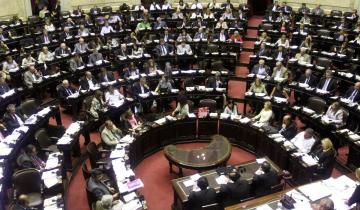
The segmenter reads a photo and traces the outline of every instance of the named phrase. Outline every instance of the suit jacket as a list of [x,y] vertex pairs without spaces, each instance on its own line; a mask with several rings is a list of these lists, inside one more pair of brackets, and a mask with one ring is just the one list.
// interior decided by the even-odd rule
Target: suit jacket
[[115,79],[115,78],[112,72],[107,72],[106,77],[107,75],[107,81],[106,80],[105,75],[104,75],[101,73],[98,74],[99,81],[100,83],[102,82],[108,82],[116,80]]
[[82,66],[84,66],[84,61],[83,63],[81,56],[79,60],[72,59],[71,58],[69,62],[70,68],[70,70],[74,71],[78,70],[76,69]]
[[[18,120],[13,117],[10,113],[6,112],[3,117],[3,119],[9,132],[11,132],[15,129],[21,126],[20,125],[20,124]],[[24,120],[24,119],[22,115],[15,113],[15,115],[21,119],[23,122]]]
[[[272,57],[275,59],[277,58],[280,52],[281,51],[275,50],[273,53]],[[284,60],[287,56],[287,52],[286,51],[282,51],[281,58]]]
[[115,50],[115,54],[116,56],[120,56],[124,57],[130,55],[131,55],[131,53],[127,47],[125,51],[122,49]]
[[256,56],[259,56],[257,57],[262,56],[267,56],[267,58],[270,54],[269,50],[265,48],[266,49],[262,49],[260,48],[258,52],[257,51]]
[[202,33],[198,32],[196,32],[194,36],[194,39],[200,39],[202,36],[202,39],[207,39],[207,33],[203,32]]
[[[134,96],[139,96],[137,95],[141,94],[141,90],[140,83],[136,83],[133,87],[133,90]],[[144,87],[144,93],[146,93],[150,91],[149,88]]]
[[1,95],[9,91],[10,89],[10,87],[6,84],[2,84],[4,85],[0,85],[0,95]]
[[360,203],[360,185],[358,185],[352,195],[348,201],[348,204],[349,206],[355,203]]
[[[26,71],[23,76],[24,78],[24,83],[28,88],[32,88],[33,86],[33,84],[35,81],[34,77],[33,77],[31,72],[30,71]],[[37,78],[39,77],[37,76],[36,76]]]
[[97,54],[92,53],[91,55],[90,53],[89,60],[89,64],[95,65],[96,63],[96,61],[103,60],[103,57],[101,53],[97,53]]
[[296,126],[294,122],[292,122],[284,129],[279,130],[281,131],[280,134],[284,136],[287,140],[291,140],[292,138],[296,136],[297,132],[297,130]]
[[58,95],[61,99],[65,99],[69,96],[76,92],[75,88],[74,88],[70,86],[67,88],[63,87],[65,86],[60,86],[58,90]]
[[[330,93],[334,93],[336,91],[337,85],[337,81],[333,78],[332,77],[328,85],[326,90],[330,92]],[[326,79],[327,78],[323,77],[318,84],[317,88],[322,89],[326,81]]]
[[160,21],[160,23],[156,22],[154,23],[154,27],[153,28],[155,29],[166,28],[167,26],[166,22],[164,21]]
[[[344,96],[345,98],[349,98],[353,93],[353,92],[355,89],[354,87],[350,87],[346,92]],[[360,101],[360,90],[358,90],[354,97],[354,100],[352,101],[356,102]]]
[[[216,88],[217,84],[217,82],[215,78],[216,77],[209,77],[206,82],[206,87],[211,88]],[[219,87],[223,87],[224,86],[224,82],[220,79],[221,84],[219,84]]]
[[69,49],[68,47],[65,49],[63,49],[59,47],[55,49],[55,56],[60,56],[64,54],[66,54],[70,55],[71,53],[70,47]]
[[[214,34],[213,38],[216,39],[220,40],[220,33],[215,33],[217,34]],[[228,33],[225,32],[225,34],[224,32],[225,40],[229,40],[227,39],[229,38]]]
[[[316,76],[312,75],[311,75],[307,84],[311,87],[315,87],[317,84],[317,80]],[[301,75],[298,81],[298,82],[302,83],[306,83],[305,82],[307,78],[304,73],[303,75]]]
[[[256,64],[252,69],[251,73],[255,74],[259,74],[259,69],[260,65],[258,64]],[[270,67],[266,65],[264,65],[265,71],[268,75],[270,72]]]
[[[167,43],[164,43],[163,47],[164,46],[166,50],[166,55],[173,51],[173,46]],[[155,50],[155,52],[158,56],[162,55],[162,49],[161,45],[157,45],[154,50]]]
[[315,152],[319,160],[318,161],[319,166],[318,167],[316,170],[317,175],[323,179],[326,179],[330,177],[333,169],[333,166],[335,162],[335,155],[336,153],[334,149],[329,150],[327,151],[323,151],[323,150],[321,147],[319,150]]
[[88,48],[88,44],[87,43],[79,44],[81,43],[76,43],[74,46],[74,52],[77,53],[82,53],[86,52]]
[[[45,36],[43,35],[39,36],[37,39],[39,44],[41,44],[45,43]],[[52,40],[52,35],[48,34],[47,38],[48,36],[48,41],[51,42]]]
[[[87,81],[86,77],[83,77],[80,81],[80,85],[82,90],[89,90],[90,88],[88,83],[88,79]],[[93,81],[94,85],[98,83],[97,82],[93,77],[92,79],[92,83]]]
[[272,169],[267,173],[265,173],[260,175],[256,175],[253,177],[253,181],[251,186],[254,194],[256,196],[261,196],[266,195],[271,193],[271,187],[277,184],[279,184],[279,178],[277,173]]
[[298,12],[304,14],[304,13],[308,13],[309,14],[310,13],[310,9],[306,7],[302,8],[301,6],[298,10]]
[[65,42],[67,39],[67,37],[73,37],[73,33],[70,31],[66,33],[64,32],[62,32],[59,37],[59,39],[61,42]]
[[195,192],[191,192],[188,199],[189,207],[188,209],[191,210],[200,210],[202,206],[212,204],[217,202],[217,196],[216,191],[212,188],[210,188],[208,189]]
[[220,187],[219,200],[222,200],[222,204],[224,207],[232,205],[240,202],[240,200],[244,199],[248,197],[249,197],[250,191],[250,184],[245,180],[238,179],[236,182],[232,183],[228,183],[225,185],[221,185]]

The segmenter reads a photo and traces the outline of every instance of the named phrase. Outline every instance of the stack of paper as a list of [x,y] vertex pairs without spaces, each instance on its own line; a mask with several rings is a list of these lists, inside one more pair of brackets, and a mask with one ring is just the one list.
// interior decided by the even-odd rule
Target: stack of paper
[[327,197],[331,195],[331,193],[328,187],[326,187],[326,185],[321,182],[316,182],[303,186],[302,186],[297,189],[313,202],[325,197]]

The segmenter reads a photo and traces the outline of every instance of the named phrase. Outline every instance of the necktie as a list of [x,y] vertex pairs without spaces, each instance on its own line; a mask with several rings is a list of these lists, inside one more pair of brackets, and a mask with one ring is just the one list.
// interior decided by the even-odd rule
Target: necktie
[[45,36],[45,43],[46,43],[50,42],[48,40],[48,38],[49,37]]
[[306,84],[309,82],[310,78],[308,76],[305,81],[305,85]]
[[66,90],[68,95],[68,96],[72,94],[71,90],[67,88]]
[[356,91],[355,89],[349,98],[352,102],[353,101],[357,93],[357,89]]
[[166,55],[166,50],[164,46],[162,45],[163,56],[164,55]]
[[323,90],[325,90],[326,91],[329,84],[330,83],[330,79],[326,79],[326,80],[322,89]]
[[63,48],[61,54],[64,54],[64,50]]

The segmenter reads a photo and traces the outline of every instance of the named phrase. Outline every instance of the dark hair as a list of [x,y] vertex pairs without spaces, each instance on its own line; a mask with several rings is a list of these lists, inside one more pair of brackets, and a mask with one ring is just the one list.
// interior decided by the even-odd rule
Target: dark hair
[[268,173],[270,171],[271,167],[271,165],[267,162],[266,161],[261,164],[261,168],[264,173]]
[[32,153],[35,147],[34,145],[31,144],[27,145],[24,149],[25,153],[30,154],[28,153]]
[[229,178],[234,182],[238,180],[241,176],[235,169],[233,172],[232,170],[229,174]]
[[206,177],[200,177],[197,181],[197,186],[202,190],[208,189],[207,188],[209,184],[208,181]]
[[187,97],[184,95],[179,95],[178,99],[178,103],[182,106],[186,105],[187,103]]

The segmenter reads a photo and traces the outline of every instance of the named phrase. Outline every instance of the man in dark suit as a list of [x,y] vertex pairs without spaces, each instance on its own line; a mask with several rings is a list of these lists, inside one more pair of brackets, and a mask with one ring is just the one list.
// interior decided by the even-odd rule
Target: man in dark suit
[[317,77],[312,74],[312,70],[310,69],[306,69],[305,74],[301,75],[298,81],[300,83],[309,85],[309,87],[315,87],[317,83]]
[[85,71],[85,75],[80,81],[80,90],[88,90],[95,87],[97,84],[97,82],[93,77],[91,73],[92,72],[87,71],[86,73]]
[[206,177],[200,177],[197,181],[197,185],[200,189],[201,190],[196,192],[194,191],[191,192],[188,198],[188,204],[189,202],[188,209],[191,210],[199,210],[203,206],[215,203],[217,203],[217,196],[216,191],[212,188],[208,188],[209,185]]
[[65,43],[61,43],[59,47],[55,49],[55,56],[57,56],[70,55],[71,53],[71,49],[68,47],[67,47]]
[[0,77],[0,95],[1,95],[11,90],[10,89],[10,88],[3,77]]
[[327,70],[325,74],[325,77],[322,78],[318,84],[317,88],[326,91],[328,91],[331,95],[334,94],[337,88],[337,81],[333,78],[333,74],[331,70]]
[[101,9],[96,5],[94,7],[90,9],[90,14],[94,16],[100,14],[101,13]]
[[112,72],[109,72],[105,69],[107,68],[101,68],[101,72],[98,74],[99,82],[110,82],[115,80],[115,78]]
[[206,87],[211,88],[222,88],[224,86],[224,82],[221,80],[220,73],[218,72],[216,72],[215,76],[211,77],[208,78],[206,82]]
[[58,95],[60,99],[65,99],[69,96],[75,93],[76,92],[75,88],[74,88],[69,85],[69,81],[67,80],[63,80],[61,85],[58,90]]
[[265,64],[265,60],[261,59],[259,60],[259,64],[254,65],[254,67],[252,69],[251,73],[256,74],[262,75],[266,76],[269,75],[270,71],[270,67],[266,65]]
[[167,25],[165,21],[162,21],[161,17],[157,17],[155,24],[154,22],[154,27],[152,28],[157,29],[167,28]]
[[224,185],[221,185],[220,188],[219,198],[222,202],[222,206],[225,207],[238,203],[243,199],[249,197],[250,189],[250,185],[247,180],[243,180],[237,170],[238,169],[234,169],[234,170],[230,172],[228,176],[231,181]]
[[92,54],[89,55],[89,64],[96,65],[96,62],[101,60],[102,62],[103,58],[102,54],[98,52],[99,51],[95,49]]
[[165,29],[163,34],[160,35],[161,39],[162,39],[166,42],[174,41],[175,39],[175,38],[174,34],[169,33],[169,30],[167,29]]
[[16,113],[16,108],[15,104],[9,104],[7,107],[7,111],[4,115],[3,119],[6,125],[7,130],[10,132],[24,124],[24,119],[21,115]]
[[133,87],[133,90],[134,96],[138,96],[140,94],[148,93],[150,91],[149,87],[146,82],[146,79],[143,77],[142,77],[139,82],[140,83],[135,83]]
[[219,41],[227,41],[229,37],[227,33],[224,29],[220,29],[222,30],[218,33],[215,33],[213,38],[218,40]]
[[344,96],[343,97],[352,101],[352,102],[356,102],[360,101],[360,82],[356,82],[354,86],[349,88],[346,92]]
[[66,27],[62,30],[64,31],[60,34],[59,38],[61,42],[65,42],[66,40],[71,38],[73,37],[73,33],[70,31],[68,27]]
[[268,49],[267,48],[265,43],[261,43],[260,47],[257,53],[256,54],[257,57],[264,56],[268,57],[269,55],[270,54]]
[[160,39],[160,44],[155,47],[155,51],[158,56],[164,56],[169,54],[173,52],[174,49],[173,48],[170,44],[166,43],[165,42],[163,39]]
[[3,28],[0,28],[0,41],[5,41],[11,38],[11,36],[9,32],[3,30]]
[[283,46],[279,46],[277,50],[274,51],[272,57],[277,61],[283,62],[287,57],[287,53],[284,49]]
[[297,133],[297,129],[295,124],[290,115],[285,115],[283,118],[282,126],[279,132],[282,136],[288,140],[290,140],[294,137],[295,137]]
[[302,3],[301,7],[298,9],[298,13],[303,14],[309,14],[310,13],[310,9],[307,7],[305,3]]
[[48,32],[45,28],[43,31],[43,34],[37,38],[39,44],[50,44],[48,43],[52,42],[52,37],[49,33],[48,35]]
[[121,44],[120,49],[116,50],[115,49],[115,54],[116,56],[125,57],[129,55],[131,55],[131,54],[127,48],[126,44]]
[[257,197],[263,196],[271,193],[271,187],[275,185],[279,184],[279,177],[277,173],[272,169],[270,164],[267,162],[262,162],[261,166],[257,172],[255,172],[251,186],[254,195]]

